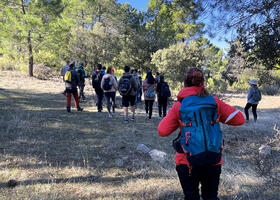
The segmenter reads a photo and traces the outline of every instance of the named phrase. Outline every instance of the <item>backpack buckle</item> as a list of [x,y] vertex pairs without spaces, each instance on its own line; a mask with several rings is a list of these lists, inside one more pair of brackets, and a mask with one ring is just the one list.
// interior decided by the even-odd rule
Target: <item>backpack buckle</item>
[[192,126],[192,125],[191,121],[190,123],[185,123],[180,120],[179,121],[182,127],[183,126],[188,127]]
[[190,123],[183,123],[182,121],[182,126],[189,127],[193,126],[192,125],[191,121]]

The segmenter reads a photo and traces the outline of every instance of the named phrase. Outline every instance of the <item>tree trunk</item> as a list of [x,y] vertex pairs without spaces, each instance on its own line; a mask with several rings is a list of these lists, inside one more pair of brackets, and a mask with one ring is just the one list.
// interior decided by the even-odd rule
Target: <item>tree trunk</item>
[[31,32],[29,29],[28,33],[28,37],[27,39],[28,43],[29,59],[29,76],[33,76],[33,53],[31,39]]
[[[28,33],[27,41],[28,45],[29,63],[29,76],[33,76],[33,53],[31,39],[31,30],[29,30]],[[22,11],[25,16],[26,13],[24,5],[24,1],[22,0],[21,0]]]

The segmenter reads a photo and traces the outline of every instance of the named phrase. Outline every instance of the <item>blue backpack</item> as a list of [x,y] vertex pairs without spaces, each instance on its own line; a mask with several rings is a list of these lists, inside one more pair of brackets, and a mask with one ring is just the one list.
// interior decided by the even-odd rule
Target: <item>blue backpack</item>
[[217,105],[214,97],[210,96],[203,97],[195,96],[190,96],[185,98],[181,101],[180,114],[181,131],[180,142],[182,149],[186,156],[191,166],[213,165],[219,163],[221,159],[221,154],[223,145],[222,136],[222,132],[218,120]]

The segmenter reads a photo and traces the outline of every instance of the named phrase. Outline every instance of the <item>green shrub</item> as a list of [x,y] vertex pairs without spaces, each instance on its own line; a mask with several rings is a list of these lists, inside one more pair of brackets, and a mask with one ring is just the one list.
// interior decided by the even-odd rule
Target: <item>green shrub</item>
[[3,57],[0,57],[0,69],[3,70],[16,70],[16,66],[15,62],[11,60],[5,56],[1,56]]
[[28,66],[25,64],[20,64],[19,67],[20,71],[24,73],[27,73],[28,71]]
[[216,94],[223,93],[227,90],[228,86],[228,84],[224,81],[220,79],[216,79],[210,78],[207,80],[206,86],[207,90],[212,94]]
[[260,88],[263,94],[270,95],[275,95],[279,94],[280,90],[279,85],[275,85],[274,83],[274,85],[264,84],[264,86],[263,84],[261,88]]

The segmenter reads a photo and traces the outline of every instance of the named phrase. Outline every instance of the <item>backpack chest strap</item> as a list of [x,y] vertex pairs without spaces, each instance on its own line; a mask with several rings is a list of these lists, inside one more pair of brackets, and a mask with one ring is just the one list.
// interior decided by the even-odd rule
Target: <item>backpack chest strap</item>
[[185,123],[180,120],[179,121],[180,125],[186,127],[191,127],[192,125],[191,121],[190,123]]

